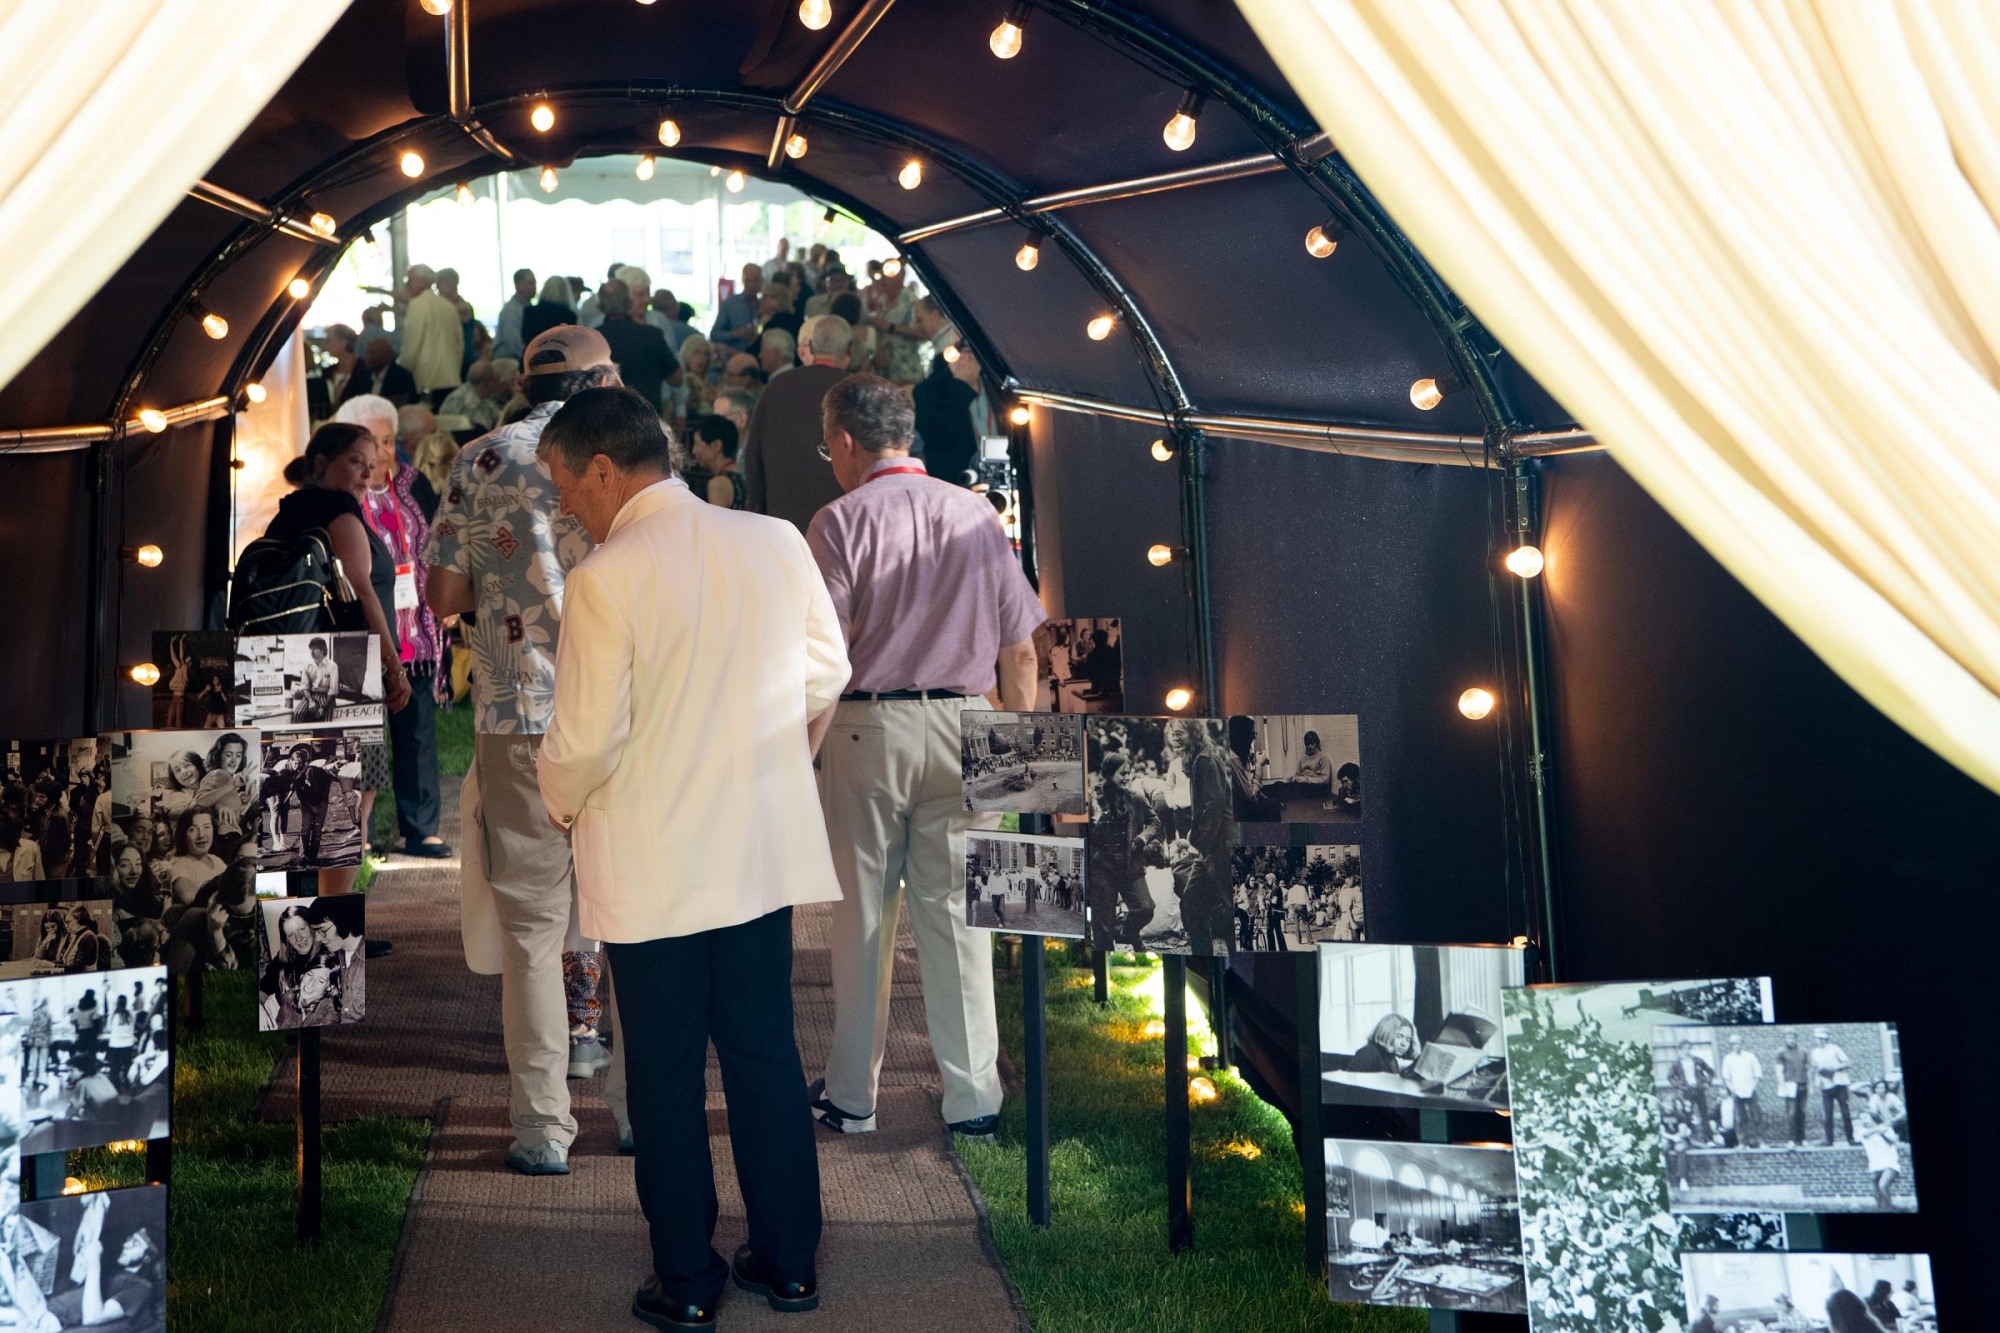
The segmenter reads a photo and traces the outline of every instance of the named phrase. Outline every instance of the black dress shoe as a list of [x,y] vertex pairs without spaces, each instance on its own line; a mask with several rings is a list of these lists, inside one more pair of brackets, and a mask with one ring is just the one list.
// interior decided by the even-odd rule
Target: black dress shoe
[[454,849],[448,844],[442,842],[431,843],[420,840],[405,840],[402,849],[403,854],[412,857],[431,859],[445,859],[454,855]]
[[732,1265],[733,1280],[741,1290],[765,1298],[771,1309],[780,1312],[804,1312],[816,1309],[819,1303],[816,1285],[811,1283],[781,1282],[772,1280],[749,1245],[745,1244],[736,1251]]
[[635,1294],[632,1310],[633,1316],[660,1329],[711,1329],[715,1327],[715,1303],[701,1304],[677,1301],[662,1292],[656,1276],[649,1276]]

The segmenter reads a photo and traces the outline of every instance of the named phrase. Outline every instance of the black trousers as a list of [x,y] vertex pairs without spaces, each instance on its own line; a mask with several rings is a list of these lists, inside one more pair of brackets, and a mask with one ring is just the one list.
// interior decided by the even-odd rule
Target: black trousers
[[441,812],[435,717],[436,707],[430,677],[411,674],[411,701],[402,711],[389,713],[389,729],[392,741],[392,774],[399,830],[403,840],[420,842],[437,833]]
[[791,918],[787,908],[736,926],[642,943],[605,945],[618,999],[618,1035],[628,1079],[637,1190],[650,1230],[655,1272],[667,1297],[711,1306],[723,1291],[730,1270],[712,1244],[718,1209],[709,1139],[704,1069],[711,1040],[719,1056],[733,1157],[746,1208],[750,1244],[771,1276],[782,1282],[813,1282],[822,1219],[816,1143],[793,1025]]

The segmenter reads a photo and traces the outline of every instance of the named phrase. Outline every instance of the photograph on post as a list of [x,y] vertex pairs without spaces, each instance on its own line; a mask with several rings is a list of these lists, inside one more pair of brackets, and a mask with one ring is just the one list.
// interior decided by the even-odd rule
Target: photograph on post
[[1082,717],[970,710],[960,713],[962,768],[965,808],[982,813],[1054,814],[1085,815]]
[[35,886],[66,882],[83,887],[59,891],[83,896],[92,880],[102,875],[111,840],[107,750],[96,737],[0,741],[0,900],[23,901],[36,895]]
[[106,971],[125,966],[120,950],[113,903],[109,900],[71,900],[58,902],[41,901],[0,906],[0,980]]
[[[1523,987],[1502,991],[1514,1145],[1521,1185],[1521,1215],[1531,1321],[1538,1333],[1629,1333],[1634,1309],[1677,1317],[1684,1304],[1678,1255],[1685,1248],[1783,1249],[1788,1241],[1781,1212],[1679,1217],[1669,1211],[1654,1086],[1652,1047],[1654,1026],[1770,1022],[1773,1007],[1768,977]],[[1607,1264],[1606,1255],[1624,1256],[1623,1263]]]
[[366,994],[364,956],[365,897],[356,893],[337,896],[264,900],[259,902],[258,1025],[262,1032],[360,1022],[364,1016]]
[[1894,1330],[1898,1333],[1932,1333],[1957,1326],[1939,1319],[1928,1254],[1760,1253],[1682,1253],[1686,1327],[1729,1333],[1789,1333],[1796,1330]]
[[1293,715],[1232,716],[1226,721],[1237,820],[1247,823],[1320,824],[1359,823],[1362,805],[1358,715],[1353,714]]
[[152,727],[162,730],[226,730],[237,724],[256,725],[238,716],[240,702],[236,635],[225,631],[156,631],[152,637],[153,662],[161,673],[152,690]]
[[267,732],[381,726],[386,723],[382,669],[373,634],[358,632],[242,636],[237,645],[237,720],[240,725],[257,727]]
[[30,1155],[168,1135],[171,1078],[167,1030],[168,984],[164,968],[150,967],[95,974],[47,977],[0,983],[0,992],[21,1016],[23,1153]]
[[1086,932],[1085,843],[1079,839],[971,830],[966,835],[966,926],[1014,934],[1083,938]]
[[226,731],[134,731],[109,733],[111,845],[107,871],[117,883],[121,858],[130,869],[125,847],[136,848],[141,862],[151,870],[151,891],[164,903],[182,906],[230,894],[233,882],[253,872],[260,845],[263,762],[259,733],[252,728]]
[[21,1204],[11,1253],[13,1305],[20,1315],[20,1328],[43,1332],[87,1329],[115,1333],[165,1333],[166,1317],[167,1186],[151,1185],[54,1196]]
[[1805,1213],[1910,1212],[1918,1209],[1897,1026],[1885,1022],[1811,1025],[1659,1026],[1652,1033],[1653,1079],[1670,1206],[1674,1212],[1767,1209]]
[[1509,1106],[1508,1062],[1501,1031],[1502,991],[1524,981],[1524,951],[1510,946],[1407,946],[1334,943],[1319,947],[1319,1026],[1324,1104],[1418,1107],[1467,1111],[1505,1111]]
[[1239,846],[1232,852],[1232,952],[1307,952],[1324,942],[1365,940],[1360,848],[1356,845],[1309,845],[1301,846]]
[[1088,841],[1092,898],[1091,926],[1096,947],[1208,956],[1228,953],[1234,933],[1230,867],[1239,832],[1231,812],[1229,767],[1221,719],[1106,716],[1085,718],[1087,780],[1090,797]]
[[1043,709],[1052,713],[1120,713],[1125,711],[1125,639],[1115,615],[1107,620],[1045,620],[1035,634],[1035,678]]
[[347,731],[288,732],[265,735],[262,816],[265,828],[260,871],[303,871],[358,866],[362,860],[365,831],[362,821],[366,749],[386,744],[382,730],[365,728]]
[[1526,1313],[1514,1160],[1506,1145],[1439,1145],[1328,1138],[1325,1142],[1329,1294],[1335,1302],[1513,1314]]

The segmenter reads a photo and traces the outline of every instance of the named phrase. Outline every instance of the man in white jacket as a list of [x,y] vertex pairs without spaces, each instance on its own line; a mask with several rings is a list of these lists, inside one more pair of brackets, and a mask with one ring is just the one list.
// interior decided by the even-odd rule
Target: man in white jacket
[[[816,1155],[791,1001],[791,907],[840,897],[813,776],[812,756],[850,672],[839,621],[803,538],[789,523],[705,504],[677,478],[673,446],[650,403],[627,389],[577,393],[545,427],[540,448],[564,503],[599,546],[568,575],[553,720],[539,755],[539,788],[552,821],[570,830],[583,933],[605,942],[616,986],[637,1156],[637,1188],[650,1225],[655,1274],[636,1294],[633,1314],[661,1328],[710,1327],[726,1277],[783,1311],[817,1306],[815,1255],[821,1224]],[[717,1202],[710,1164],[703,1069],[711,1040],[721,1062],[735,1163],[748,1215],[749,1242],[727,1266],[711,1245]]]

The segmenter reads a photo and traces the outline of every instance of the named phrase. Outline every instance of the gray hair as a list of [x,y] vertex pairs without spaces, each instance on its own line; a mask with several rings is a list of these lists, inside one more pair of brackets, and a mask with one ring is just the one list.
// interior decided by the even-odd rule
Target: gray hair
[[560,458],[569,471],[582,473],[596,455],[604,456],[623,473],[655,469],[672,476],[685,463],[680,447],[652,404],[636,391],[622,386],[585,388],[570,397],[543,429],[536,452],[543,458]]
[[848,376],[834,385],[823,398],[823,409],[829,421],[852,436],[858,449],[872,453],[894,450],[908,451],[916,429],[911,391],[879,376],[865,373]]
[[839,315],[827,314],[816,318],[809,340],[809,347],[813,353],[837,359],[844,363],[850,354],[854,340],[854,333],[851,325]]
[[632,265],[621,265],[616,271],[615,278],[625,283],[632,294],[642,291],[650,293],[651,283],[649,275],[642,269]]
[[379,436],[374,423],[384,423],[391,437],[399,433],[399,413],[397,407],[385,397],[374,394],[363,394],[347,399],[338,406],[333,419],[337,422],[364,426]]
[[764,347],[776,347],[784,350],[787,360],[791,359],[796,351],[796,340],[790,332],[781,328],[767,328],[762,335]]
[[568,281],[559,275],[551,275],[542,284],[539,299],[543,302],[571,306],[575,305],[575,299]]
[[457,270],[451,267],[446,267],[436,271],[435,276],[436,281],[456,285],[460,280],[460,276]]

